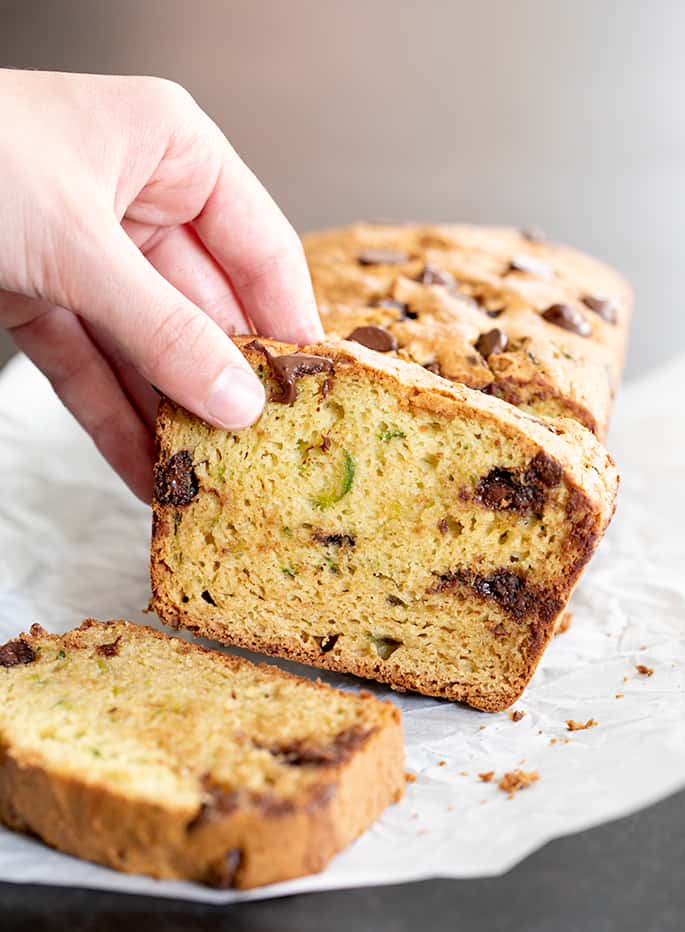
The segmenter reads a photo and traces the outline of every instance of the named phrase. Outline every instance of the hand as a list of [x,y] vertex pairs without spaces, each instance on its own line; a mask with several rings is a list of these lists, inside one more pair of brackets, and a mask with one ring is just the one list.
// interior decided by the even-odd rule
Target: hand
[[323,335],[300,242],[281,212],[211,120],[179,85],[155,78],[95,76],[0,70],[0,191],[0,321],[18,345],[48,377],[60,398],[90,435],[103,455],[140,497],[150,501],[156,397],[150,383],[212,425],[232,429],[248,426],[260,415],[264,399],[263,388],[227,334],[257,332],[296,343],[314,342]]

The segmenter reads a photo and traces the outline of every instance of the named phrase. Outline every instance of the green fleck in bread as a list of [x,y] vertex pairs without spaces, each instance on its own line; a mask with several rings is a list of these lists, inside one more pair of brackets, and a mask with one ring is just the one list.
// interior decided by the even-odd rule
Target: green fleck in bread
[[528,682],[576,583],[612,516],[618,476],[610,457],[590,432],[573,420],[542,421],[498,399],[435,376],[420,367],[349,342],[318,344],[298,353],[293,346],[241,338],[237,343],[266,384],[268,401],[260,421],[240,433],[213,429],[166,400],[160,406],[151,566],[154,608],[163,621],[223,642],[389,683],[394,687],[464,701],[482,710],[500,710],[516,700]]
[[601,437],[605,434],[612,401],[622,369],[632,301],[630,286],[613,269],[569,247],[547,241],[538,233],[507,228],[460,225],[359,223],[349,227],[308,234],[303,241],[326,334],[346,339],[357,327],[382,326],[392,335],[399,356],[431,368],[445,377],[488,392],[537,415],[573,417]]
[[55,848],[126,872],[247,888],[318,871],[402,795],[404,780],[402,735],[398,710],[389,703],[347,693],[244,660],[209,651],[130,622],[87,622],[64,636],[49,635],[39,626],[0,647],[0,820],[14,830],[33,833]]

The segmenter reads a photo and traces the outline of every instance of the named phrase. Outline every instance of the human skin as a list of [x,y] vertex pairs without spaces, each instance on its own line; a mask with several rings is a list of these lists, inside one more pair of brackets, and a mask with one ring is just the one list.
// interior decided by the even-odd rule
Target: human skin
[[323,334],[299,238],[264,188],[237,155],[219,129],[181,86],[158,78],[81,75],[0,70],[0,192],[0,326],[7,328],[19,348],[46,374],[58,396],[92,438],[103,455],[141,499],[151,500],[154,421],[158,398],[152,385],[209,423],[232,430],[247,426],[259,417],[264,401],[263,388],[227,334],[255,332],[293,343],[316,342]]

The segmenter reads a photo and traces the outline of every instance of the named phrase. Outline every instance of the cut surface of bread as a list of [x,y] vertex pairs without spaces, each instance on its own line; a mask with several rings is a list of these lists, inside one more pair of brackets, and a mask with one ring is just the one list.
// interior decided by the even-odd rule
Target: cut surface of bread
[[536,415],[574,417],[602,438],[606,431],[611,404],[622,370],[632,299],[630,287],[613,269],[569,247],[549,242],[538,234],[509,228],[460,225],[359,223],[349,227],[307,234],[303,240],[324,328],[329,335],[347,339],[358,327],[381,326],[391,334],[395,345],[389,350],[454,380],[496,395]]
[[500,710],[515,700],[528,682],[580,574],[601,537],[613,512],[617,478],[612,460],[590,432],[573,420],[542,421],[504,402],[433,375],[418,366],[343,340],[304,348],[240,338],[237,343],[266,384],[268,402],[258,423],[243,431],[230,433],[209,427],[167,400],[162,403],[159,418],[151,567],[154,609],[166,624],[188,628],[210,638],[389,683],[394,687],[465,701],[483,710]]
[[89,620],[65,635],[49,635],[39,626],[0,647],[0,821],[17,831],[30,832],[60,850],[130,873],[193,880],[217,886],[247,888],[321,870],[330,858],[366,829],[387,806],[401,797],[404,783],[403,748],[399,712],[392,704],[338,690],[238,658],[207,650],[124,620],[102,623]]

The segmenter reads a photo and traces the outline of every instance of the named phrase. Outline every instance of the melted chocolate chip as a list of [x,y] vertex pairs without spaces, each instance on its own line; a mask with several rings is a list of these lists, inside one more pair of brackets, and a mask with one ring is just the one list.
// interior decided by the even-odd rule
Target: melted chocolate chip
[[211,594],[208,590],[202,590],[201,597],[204,601],[213,606],[216,606],[216,603],[213,598]]
[[520,272],[547,278],[553,277],[554,272],[551,266],[545,262],[532,256],[521,255],[513,258],[505,271],[505,274],[512,272]]
[[583,304],[598,315],[604,320],[615,325],[617,319],[616,310],[610,299],[596,295],[586,295],[581,298]]
[[476,350],[486,359],[491,355],[502,353],[506,350],[508,343],[508,336],[501,330],[496,328],[480,335],[475,345]]
[[339,533],[327,534],[320,529],[315,529],[312,533],[313,540],[324,545],[331,545],[339,547],[353,547],[357,544],[354,536],[350,534],[343,534]]
[[242,862],[243,856],[243,850],[236,848],[226,852],[222,859],[211,866],[206,879],[208,885],[221,889],[229,889],[234,887],[237,874]]
[[499,569],[486,576],[475,573],[467,569],[459,569],[439,575],[437,583],[427,591],[431,594],[440,593],[457,589],[462,586],[468,586],[482,599],[492,600],[520,622],[532,614],[547,619],[554,616],[560,607],[560,601],[544,592],[539,593],[528,587],[523,576],[506,569]]
[[36,660],[36,653],[29,643],[21,639],[14,639],[0,646],[0,666],[8,668],[13,666],[28,664]]
[[588,322],[581,312],[576,308],[567,304],[558,303],[550,306],[542,312],[542,317],[549,322],[564,329],[577,334],[581,336],[586,337],[591,334],[591,328]]
[[303,740],[297,740],[285,745],[274,746],[266,748],[275,756],[282,758],[283,762],[291,766],[301,766],[310,765],[323,767],[336,765],[348,759],[357,748],[363,744],[371,733],[371,729],[364,729],[358,726],[352,726],[337,734],[328,744],[310,744]]
[[386,596],[386,600],[390,605],[397,606],[405,606],[406,603],[400,598],[391,593]]
[[501,308],[491,309],[486,310],[485,312],[489,317],[493,318],[497,318],[503,313],[506,308],[502,306]]
[[347,339],[358,343],[378,352],[387,352],[397,350],[397,341],[393,334],[383,327],[375,325],[368,325],[355,328],[348,336]]
[[441,368],[439,362],[435,361],[424,365],[423,367],[428,371],[433,373],[437,375],[441,375]]
[[408,254],[399,250],[387,249],[367,249],[358,256],[358,263],[363,266],[376,265],[399,265],[407,262],[411,259]]
[[488,508],[495,510],[525,512],[531,511],[539,516],[543,511],[547,496],[547,489],[555,487],[560,483],[563,472],[561,466],[546,454],[541,452],[536,455],[524,471],[496,467],[480,480],[474,495],[474,500]]
[[449,530],[449,525],[447,519],[443,517],[438,523],[438,529],[442,535],[446,535]]
[[109,657],[117,656],[119,652],[119,646],[121,639],[121,635],[113,641],[114,642],[98,645],[96,649],[96,653],[102,656]]
[[240,794],[235,791],[227,791],[215,784],[207,774],[202,781],[203,792],[208,798],[199,808],[197,813],[186,827],[187,832],[191,832],[210,822],[230,814],[238,809],[240,802]]
[[248,344],[246,348],[255,350],[262,353],[266,359],[273,377],[280,389],[280,394],[271,397],[269,401],[287,404],[292,404],[297,398],[296,382],[301,376],[326,372],[333,372],[334,368],[331,360],[327,358],[298,352],[291,354],[277,356],[273,354],[260,342],[256,340]]
[[430,264],[426,264],[417,279],[419,283],[427,285],[434,285],[445,286],[452,289],[456,288],[456,282],[453,276],[448,272]]
[[172,455],[170,459],[164,464],[159,463],[155,466],[154,477],[155,498],[162,505],[171,504],[177,506],[187,505],[195,498],[199,490],[198,480],[194,471],[192,455],[188,450],[181,450]]
[[324,636],[317,640],[319,641],[319,648],[322,653],[326,653],[332,650],[335,646],[339,637],[339,634],[333,634]]

